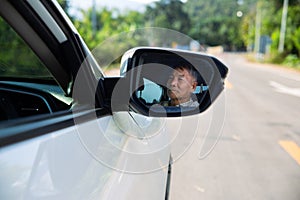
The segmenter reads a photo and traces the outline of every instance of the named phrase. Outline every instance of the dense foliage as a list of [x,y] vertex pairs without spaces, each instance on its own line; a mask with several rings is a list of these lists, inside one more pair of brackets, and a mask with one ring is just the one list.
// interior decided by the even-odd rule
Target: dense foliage
[[293,65],[299,65],[300,49],[300,0],[289,0],[288,16],[284,49],[284,53],[278,53],[279,40],[283,1],[273,0],[268,1],[258,0],[189,0],[185,3],[179,0],[160,0],[147,6],[143,13],[139,13],[135,11],[120,12],[116,10],[110,10],[103,8],[97,11],[97,33],[92,38],[91,15],[91,10],[84,12],[84,18],[75,22],[80,31],[85,37],[89,46],[92,48],[97,44],[101,43],[104,39],[112,35],[131,30],[144,27],[162,27],[178,31],[191,37],[198,41],[203,45],[208,46],[213,46],[222,45],[225,50],[232,51],[255,51],[255,36],[257,27],[256,20],[257,12],[261,12],[260,35],[270,39],[270,47],[267,52],[270,56],[273,62],[282,63],[288,63],[291,61]]
[[271,40],[269,56],[271,61],[277,63],[281,63],[289,65],[296,67],[300,67],[300,26],[300,0],[289,0],[288,12],[287,16],[285,37],[284,50],[281,54],[278,50],[280,34],[281,22],[283,7],[283,1],[269,0],[271,1],[263,1],[259,1],[254,9],[248,13],[248,15],[244,17],[241,25],[242,29],[241,30],[243,41],[246,46],[250,46],[254,44],[255,36],[255,32],[256,14],[259,9],[261,16],[260,31],[260,35],[270,37]]
[[[145,8],[143,12],[133,11],[121,11],[116,9],[100,8],[98,6],[94,13],[92,8],[81,11],[81,17],[75,16],[70,16],[72,20],[87,44],[91,49],[95,49],[114,35],[147,27],[161,27],[171,29],[187,35],[198,41],[205,46],[211,46],[222,45],[226,51],[242,51],[246,50],[251,51],[255,51],[255,35],[257,31],[257,14],[259,11],[261,16],[260,31],[260,35],[271,39],[267,56],[273,62],[287,64],[293,66],[300,66],[300,0],[289,0],[287,24],[284,47],[284,51],[279,54],[278,49],[283,5],[283,1],[273,0],[266,1],[261,0],[189,0],[185,2],[178,0],[161,0],[150,4]],[[13,63],[18,61],[15,57],[7,44],[16,46],[20,50],[18,56],[28,58],[33,56],[20,40],[12,38],[12,34],[7,34],[9,27],[0,19],[1,63],[7,63],[15,65],[41,65],[36,63]],[[104,45],[94,51],[98,54],[99,62],[115,55],[117,50],[122,51],[139,44],[147,44],[139,34],[132,34],[130,39],[127,38],[120,42],[120,38],[115,40],[111,40]],[[70,5],[69,1],[63,0],[57,0],[68,13],[70,9]],[[163,40],[172,38],[160,38]]]

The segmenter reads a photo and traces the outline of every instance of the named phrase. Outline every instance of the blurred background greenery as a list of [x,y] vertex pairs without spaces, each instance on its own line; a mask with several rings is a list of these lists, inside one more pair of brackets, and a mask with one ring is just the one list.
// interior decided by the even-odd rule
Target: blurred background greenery
[[[283,51],[278,50],[279,46],[281,25],[282,23],[283,1],[273,0],[209,0],[190,0],[186,1],[174,0],[160,0],[147,5],[143,11],[128,10],[122,11],[115,8],[111,9],[103,6],[93,10],[93,8],[81,10],[82,16],[80,20],[74,16],[71,17],[79,31],[83,36],[89,47],[93,49],[107,38],[120,33],[134,30],[139,28],[152,27],[161,27],[171,29],[185,34],[198,41],[204,48],[212,46],[222,46],[225,51],[239,51],[253,53],[255,59],[265,62],[280,64],[300,69],[300,0],[289,0]],[[61,3],[68,14],[70,7],[68,1],[60,0]],[[130,46],[135,46],[134,39]],[[124,48],[130,47],[125,44]],[[95,19],[93,25],[93,14]]]
[[[225,51],[238,52],[248,52],[248,55],[253,55],[253,59],[279,64],[295,68],[300,68],[300,0],[289,0],[283,50],[279,50],[280,36],[282,22],[283,4],[284,0],[210,0],[190,0],[186,1],[174,0],[165,0],[155,1],[146,5],[144,9],[138,10],[121,10],[117,8],[111,8],[104,6],[91,7],[87,9],[79,9],[80,16],[71,13],[72,7],[71,0],[57,0],[69,16],[84,39],[90,49],[94,50],[101,56],[97,57],[98,61],[104,63],[110,57],[121,54],[115,51],[121,52],[138,45],[150,45],[139,34],[132,31],[142,28],[153,27],[160,27],[175,30],[192,38],[200,43],[203,50],[213,46],[221,46]],[[31,53],[26,49],[22,50],[25,44],[15,37],[10,38],[11,34],[7,34],[10,28],[5,24],[3,20],[0,20],[1,63],[9,63],[15,60],[13,53],[10,49],[14,46],[20,49],[19,53],[28,58],[32,57]],[[110,45],[104,45],[102,50],[100,44],[113,36],[129,31],[133,32],[132,39],[123,42],[121,37],[111,41]],[[15,65],[30,65],[30,66],[41,65],[39,63],[15,63]],[[161,38],[161,42],[166,42],[168,38]],[[112,58],[119,61],[120,57]],[[30,62],[34,59],[26,59]]]

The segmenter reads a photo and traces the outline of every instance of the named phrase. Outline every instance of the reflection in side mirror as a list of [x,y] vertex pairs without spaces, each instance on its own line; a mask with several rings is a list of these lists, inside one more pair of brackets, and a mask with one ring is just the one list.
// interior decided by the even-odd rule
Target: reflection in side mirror
[[228,72],[228,68],[222,63],[214,57],[199,53],[194,52],[163,48],[139,47],[127,51],[122,58],[121,65],[122,84],[116,86],[122,88],[115,88],[115,93],[112,97],[112,106],[113,112],[118,111],[121,105],[127,104],[128,110],[133,110],[147,116],[156,116],[160,117],[171,116],[183,116],[200,113],[206,110],[214,101],[224,88],[224,80]]

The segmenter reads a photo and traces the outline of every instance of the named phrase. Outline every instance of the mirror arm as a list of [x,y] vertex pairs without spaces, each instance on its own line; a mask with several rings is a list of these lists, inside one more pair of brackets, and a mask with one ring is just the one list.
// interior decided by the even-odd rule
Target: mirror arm
[[[117,83],[122,77],[104,77],[106,78],[101,78],[98,83],[98,88],[97,90],[101,95],[98,96],[102,96],[104,100],[102,101],[104,102],[102,106],[103,107],[111,111],[112,110],[111,105],[112,94]],[[99,102],[97,99],[96,102]],[[98,94],[96,97],[97,98]]]

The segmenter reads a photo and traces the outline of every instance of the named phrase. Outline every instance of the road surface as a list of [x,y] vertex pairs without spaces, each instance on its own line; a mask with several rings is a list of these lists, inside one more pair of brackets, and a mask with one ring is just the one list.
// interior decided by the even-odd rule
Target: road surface
[[215,200],[283,200],[300,200],[300,73],[290,70],[267,65],[248,63],[241,54],[231,54],[227,53],[219,56],[229,66],[230,72],[226,86],[226,116],[222,134],[219,141],[211,153],[204,159],[199,159],[199,154],[201,143],[201,137],[197,138],[187,152],[173,164],[170,199],[175,200],[192,200],[196,199]]

